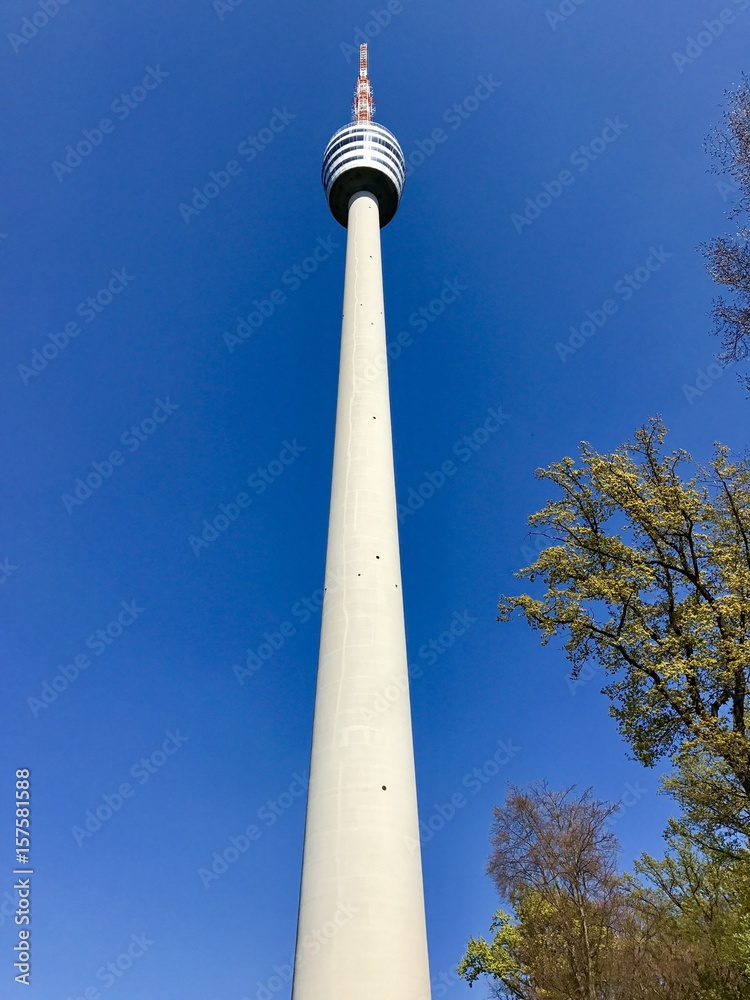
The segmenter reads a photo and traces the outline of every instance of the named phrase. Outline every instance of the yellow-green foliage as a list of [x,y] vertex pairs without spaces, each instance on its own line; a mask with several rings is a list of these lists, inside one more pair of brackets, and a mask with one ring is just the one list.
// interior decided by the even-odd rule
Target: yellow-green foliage
[[494,935],[491,942],[487,942],[483,937],[471,938],[467,947],[467,951],[458,968],[459,975],[471,985],[483,974],[498,979],[520,979],[523,974],[518,955],[521,941],[521,935],[519,927],[506,912],[497,910],[490,925],[490,930]]
[[551,544],[518,577],[546,585],[544,595],[502,596],[498,616],[505,621],[518,609],[541,634],[543,643],[562,634],[575,677],[585,662],[598,659],[612,679],[604,689],[611,699],[611,711],[638,759],[649,766],[666,753],[706,751],[724,764],[746,801],[750,803],[750,740],[745,730],[750,684],[750,460],[731,461],[727,447],[719,445],[708,468],[694,468],[689,477],[682,473],[693,461],[685,451],[661,452],[666,432],[660,420],[654,419],[636,433],[635,439],[610,454],[597,454],[587,442],[581,446],[580,464],[568,457],[536,473],[563,492],[528,520]]

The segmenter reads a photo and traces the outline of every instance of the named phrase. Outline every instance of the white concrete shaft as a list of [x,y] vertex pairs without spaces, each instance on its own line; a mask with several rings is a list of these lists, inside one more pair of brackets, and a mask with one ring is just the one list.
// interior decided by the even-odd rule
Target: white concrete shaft
[[330,517],[294,982],[292,1000],[429,1000],[430,994],[400,568],[388,384],[378,203],[370,193],[360,192],[351,198],[348,223],[343,322]]

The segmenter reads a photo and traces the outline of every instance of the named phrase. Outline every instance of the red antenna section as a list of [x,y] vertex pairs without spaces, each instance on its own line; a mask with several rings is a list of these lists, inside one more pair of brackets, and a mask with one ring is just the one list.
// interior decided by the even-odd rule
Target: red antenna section
[[372,88],[368,75],[368,61],[367,44],[361,44],[360,49],[360,62],[359,75],[355,91],[353,107],[353,121],[372,121],[374,117],[375,106],[373,97]]

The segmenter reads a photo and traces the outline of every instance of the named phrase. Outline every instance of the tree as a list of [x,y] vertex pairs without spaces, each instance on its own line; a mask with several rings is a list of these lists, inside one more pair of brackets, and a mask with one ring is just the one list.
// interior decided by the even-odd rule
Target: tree
[[504,806],[494,808],[493,847],[487,869],[500,895],[512,904],[519,922],[515,925],[504,911],[498,911],[491,929],[496,932],[492,945],[481,939],[471,941],[458,972],[472,984],[482,973],[497,980],[496,995],[529,1000],[572,1000],[600,1000],[607,977],[605,969],[622,910],[621,884],[616,872],[618,842],[607,826],[607,820],[619,807],[592,799],[590,789],[573,798],[571,788],[553,792],[544,781],[525,791],[511,785]]
[[[725,364],[741,361],[750,355],[750,230],[742,227],[735,235],[717,238],[703,248],[708,261],[707,269],[714,281],[730,290],[736,297],[729,301],[722,297],[717,298],[713,309],[714,331],[720,338],[723,346],[718,359]],[[739,192],[738,200],[729,217],[750,210],[750,88],[745,77],[742,84],[728,94],[728,105],[724,118],[724,127],[716,130],[709,140],[709,150],[715,154],[721,165],[721,170],[730,174]],[[750,376],[744,376],[745,385],[750,389]]]
[[530,971],[524,966],[521,953],[522,945],[521,929],[511,916],[502,910],[497,910],[489,928],[494,935],[490,944],[482,937],[469,939],[466,953],[458,967],[458,973],[472,987],[481,975],[489,977],[491,994],[501,1000],[540,1000],[539,994],[531,979]]
[[747,845],[747,831],[750,827],[750,803],[744,790],[725,762],[711,756],[708,752],[698,750],[692,753],[682,752],[674,756],[675,770],[662,779],[662,786],[681,806],[681,816],[673,821],[671,829],[678,831],[701,850],[717,857],[747,864],[750,871],[750,856]]
[[[579,466],[569,457],[536,472],[539,478],[553,482],[563,494],[528,519],[552,544],[516,576],[547,587],[543,596],[501,596],[498,620],[508,620],[517,609],[542,635],[543,644],[559,634],[566,636],[565,648],[576,678],[585,662],[596,658],[613,679],[603,690],[610,698],[610,710],[635,757],[648,767],[667,754],[684,762],[697,753],[712,763],[712,775],[727,803],[733,802],[735,834],[750,838],[750,737],[747,731],[750,692],[750,459],[731,461],[727,447],[719,445],[707,468],[698,468],[688,480],[680,475],[692,457],[682,450],[661,454],[667,430],[657,417],[636,432],[635,439],[609,454],[599,454],[584,441]],[[680,787],[688,799],[692,788],[688,780]]]
[[706,856],[673,826],[667,836],[669,850],[661,862],[645,854],[635,865],[636,876],[617,875],[618,842],[607,825],[618,805],[594,800],[589,789],[575,796],[572,787],[554,792],[542,781],[524,791],[510,784],[504,806],[496,807],[492,836],[493,850],[486,868],[501,896],[513,906],[515,917],[498,909],[491,925],[492,939],[471,938],[457,972],[471,985],[484,976],[497,1000],[742,1000],[750,994],[750,869],[725,856]]
[[631,904],[642,925],[652,927],[650,950],[656,966],[667,973],[668,978],[689,996],[704,997],[714,1000],[742,1000],[750,994],[750,964],[747,959],[750,942],[748,915],[750,874],[746,861],[739,865],[726,855],[701,852],[680,830],[679,823],[671,821],[667,835],[668,850],[661,862],[645,853],[635,864],[636,877],[626,879],[631,888]]

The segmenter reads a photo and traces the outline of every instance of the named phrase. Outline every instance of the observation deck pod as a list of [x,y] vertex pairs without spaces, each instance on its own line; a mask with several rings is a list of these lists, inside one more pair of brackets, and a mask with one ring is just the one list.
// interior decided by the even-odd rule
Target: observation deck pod
[[330,140],[323,156],[322,180],[330,210],[340,225],[347,227],[350,198],[357,192],[364,191],[372,193],[378,199],[380,228],[384,227],[395,216],[405,181],[405,159],[399,144],[391,132],[378,123],[370,121],[356,121],[339,129]]

